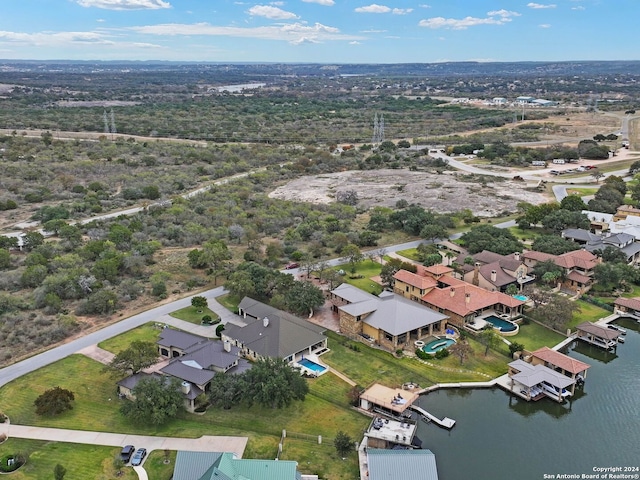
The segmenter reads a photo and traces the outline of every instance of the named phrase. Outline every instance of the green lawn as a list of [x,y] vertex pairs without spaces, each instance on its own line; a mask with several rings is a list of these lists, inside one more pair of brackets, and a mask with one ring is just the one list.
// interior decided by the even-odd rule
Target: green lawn
[[417,248],[411,248],[409,249],[402,250],[395,252],[399,255],[408,259],[420,262],[418,253]]
[[[368,422],[368,418],[350,409],[346,400],[347,384],[330,374],[310,382],[311,392],[304,402],[296,402],[288,408],[276,410],[255,405],[251,407],[242,406],[228,410],[212,408],[202,417],[185,413],[161,426],[133,425],[119,413],[120,401],[115,394],[115,380],[103,371],[102,365],[81,355],[73,355],[18,379],[0,389],[0,404],[13,423],[61,428],[182,437],[197,437],[203,435],[236,435],[250,437],[244,458],[274,458],[282,428],[294,432],[333,438],[340,428],[356,439]],[[43,418],[35,415],[33,402],[43,391],[57,385],[72,390],[76,397],[73,410],[52,418]],[[357,462],[354,456],[353,461],[341,462],[323,468],[331,474],[330,478],[348,478]],[[331,461],[330,451],[318,459],[321,463]],[[101,478],[97,475],[87,475],[82,478]],[[302,464],[302,471],[314,473]],[[45,455],[49,463],[54,460]],[[46,478],[40,475],[32,478]]]
[[191,323],[199,325],[202,324],[202,317],[206,315],[210,316],[212,320],[220,319],[218,315],[207,307],[203,308],[198,308],[191,306],[189,306],[170,313],[171,316]]
[[238,313],[238,306],[242,299],[236,296],[230,294],[226,294],[216,298],[216,301],[221,304],[225,308],[233,313]]
[[568,326],[568,328],[574,329],[579,324],[585,321],[594,322],[604,317],[608,316],[613,313],[602,308],[582,300],[576,300],[576,303],[579,307],[581,311],[575,312]]
[[[532,351],[545,346],[552,347],[567,338],[537,323],[531,321],[530,323],[524,324],[523,322],[519,323],[519,330],[518,335],[506,337],[511,343],[515,342],[523,344],[528,351]],[[500,350],[508,354],[508,347],[504,343],[500,346]]]
[[[147,459],[144,463],[144,467],[148,474],[148,478],[154,480],[171,480],[173,473],[177,452],[175,451],[167,451],[168,457],[166,456],[164,451],[154,450],[149,455]],[[168,458],[169,462],[165,463],[165,458]]]
[[[119,448],[60,442],[49,442],[14,438],[10,438],[0,446],[0,456],[11,453],[24,452],[28,455],[28,462],[17,471],[5,477],[14,480],[37,480],[53,478],[53,470],[59,462],[66,470],[65,480],[85,480],[89,479],[104,480],[116,478],[115,472],[113,468],[113,460],[119,453]],[[124,467],[122,476],[116,477],[123,480],[136,480],[138,476],[131,467]],[[150,479],[169,480],[171,476],[150,476]]]
[[[375,261],[369,260],[365,260],[357,264],[355,274],[350,273],[350,265],[345,264],[334,268],[337,270],[343,269],[346,273],[342,278],[343,281],[359,288],[367,292],[377,295],[383,290],[382,286],[372,281],[371,278],[380,274],[382,265]],[[353,276],[362,276],[362,278],[350,278]]]
[[[486,381],[488,377],[498,376],[506,372],[507,357],[492,351],[485,358],[484,347],[474,340],[469,339],[474,352],[461,366],[458,358],[451,356],[442,360],[430,360],[428,365],[413,357],[396,358],[390,353],[356,342],[351,341],[332,332],[326,332],[330,339],[329,346],[331,351],[322,356],[322,360],[354,381],[364,388],[376,382],[392,387],[396,387],[406,382],[415,382],[424,387],[437,383],[464,381]],[[349,346],[355,346],[359,351],[352,350]]]
[[569,195],[573,195],[586,196],[593,195],[597,192],[598,188],[586,188],[570,187],[572,188],[567,188],[567,192]]
[[143,341],[156,343],[160,330],[153,321],[148,323],[116,336],[99,343],[98,346],[103,349],[116,354],[128,348],[133,341]]

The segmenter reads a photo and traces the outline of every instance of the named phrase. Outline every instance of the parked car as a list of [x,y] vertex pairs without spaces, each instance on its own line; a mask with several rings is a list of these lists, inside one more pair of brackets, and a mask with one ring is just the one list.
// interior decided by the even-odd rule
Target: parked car
[[131,465],[134,466],[140,466],[146,456],[147,452],[145,448],[139,448],[135,453],[131,459]]
[[120,457],[121,459],[124,463],[128,463],[131,457],[135,451],[135,447],[132,445],[127,445],[122,448],[122,449],[120,453]]
[[285,266],[285,269],[294,269],[299,267],[299,264],[294,262],[290,263]]

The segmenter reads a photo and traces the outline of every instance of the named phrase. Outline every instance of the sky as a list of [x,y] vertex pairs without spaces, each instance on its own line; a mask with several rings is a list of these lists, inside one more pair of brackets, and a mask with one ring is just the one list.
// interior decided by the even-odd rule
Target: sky
[[639,60],[640,56],[635,33],[640,12],[640,0],[555,0],[536,2],[512,0],[287,0],[264,2],[224,0],[2,0],[0,12],[0,59],[59,60],[150,60],[212,62],[421,63],[456,61],[550,61],[579,60]]

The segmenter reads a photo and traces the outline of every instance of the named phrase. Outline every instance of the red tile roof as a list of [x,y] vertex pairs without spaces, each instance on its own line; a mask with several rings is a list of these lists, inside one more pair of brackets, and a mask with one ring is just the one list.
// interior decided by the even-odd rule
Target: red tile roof
[[394,279],[417,288],[422,289],[432,288],[437,286],[437,282],[434,278],[422,276],[405,270],[400,270],[394,275]]
[[577,282],[583,284],[587,284],[591,282],[592,278],[588,276],[583,275],[575,271],[571,271],[567,277],[569,280]]
[[592,270],[598,263],[598,258],[593,254],[585,250],[576,250],[559,255],[554,261],[557,265],[568,269],[577,267],[583,270]]
[[551,349],[545,346],[531,353],[533,356],[573,374],[576,374],[584,371],[591,367],[588,364],[572,358],[557,351]]
[[498,304],[514,307],[524,304],[524,302],[515,298],[497,291],[491,292],[463,281],[457,281],[457,284],[443,288],[435,288],[422,297],[422,300],[428,304],[454,313],[461,316],[465,316],[475,311],[485,309]]
[[428,267],[424,267],[425,272],[435,275],[442,275],[447,274],[452,272],[453,270],[452,268],[441,264],[436,264],[438,265],[433,265]]

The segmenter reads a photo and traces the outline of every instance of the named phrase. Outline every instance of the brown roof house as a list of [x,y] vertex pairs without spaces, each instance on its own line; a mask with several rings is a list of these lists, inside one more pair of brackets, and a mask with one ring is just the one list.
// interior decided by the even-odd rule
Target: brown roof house
[[391,352],[408,346],[413,342],[429,335],[444,334],[448,317],[417,302],[412,301],[392,292],[384,291],[378,296],[372,295],[346,283],[331,291],[332,298],[337,301],[340,305],[336,307],[339,313],[340,331],[351,338],[366,339],[376,343]]
[[251,360],[268,357],[284,359],[291,363],[296,362],[306,355],[320,353],[327,350],[327,338],[324,334],[325,328],[314,324],[245,296],[238,306],[239,313],[248,323],[244,326],[227,323],[222,333],[222,339],[239,348],[242,355]]
[[592,253],[585,250],[576,250],[559,255],[554,255],[546,253],[534,251],[527,251],[523,252],[522,256],[527,266],[534,267],[538,262],[551,261],[563,269],[565,278],[562,285],[563,287],[576,292],[584,293],[589,289],[593,281],[593,277],[595,266],[599,264],[599,258]]
[[485,250],[470,257],[473,259],[473,264],[468,264],[464,263],[464,258],[460,257],[456,260],[460,265],[459,269],[462,273],[462,280],[490,291],[496,291],[505,292],[509,285],[516,285],[520,291],[524,284],[531,282],[536,278],[529,274],[529,268],[521,257],[521,254],[517,252],[513,254],[505,256]]

